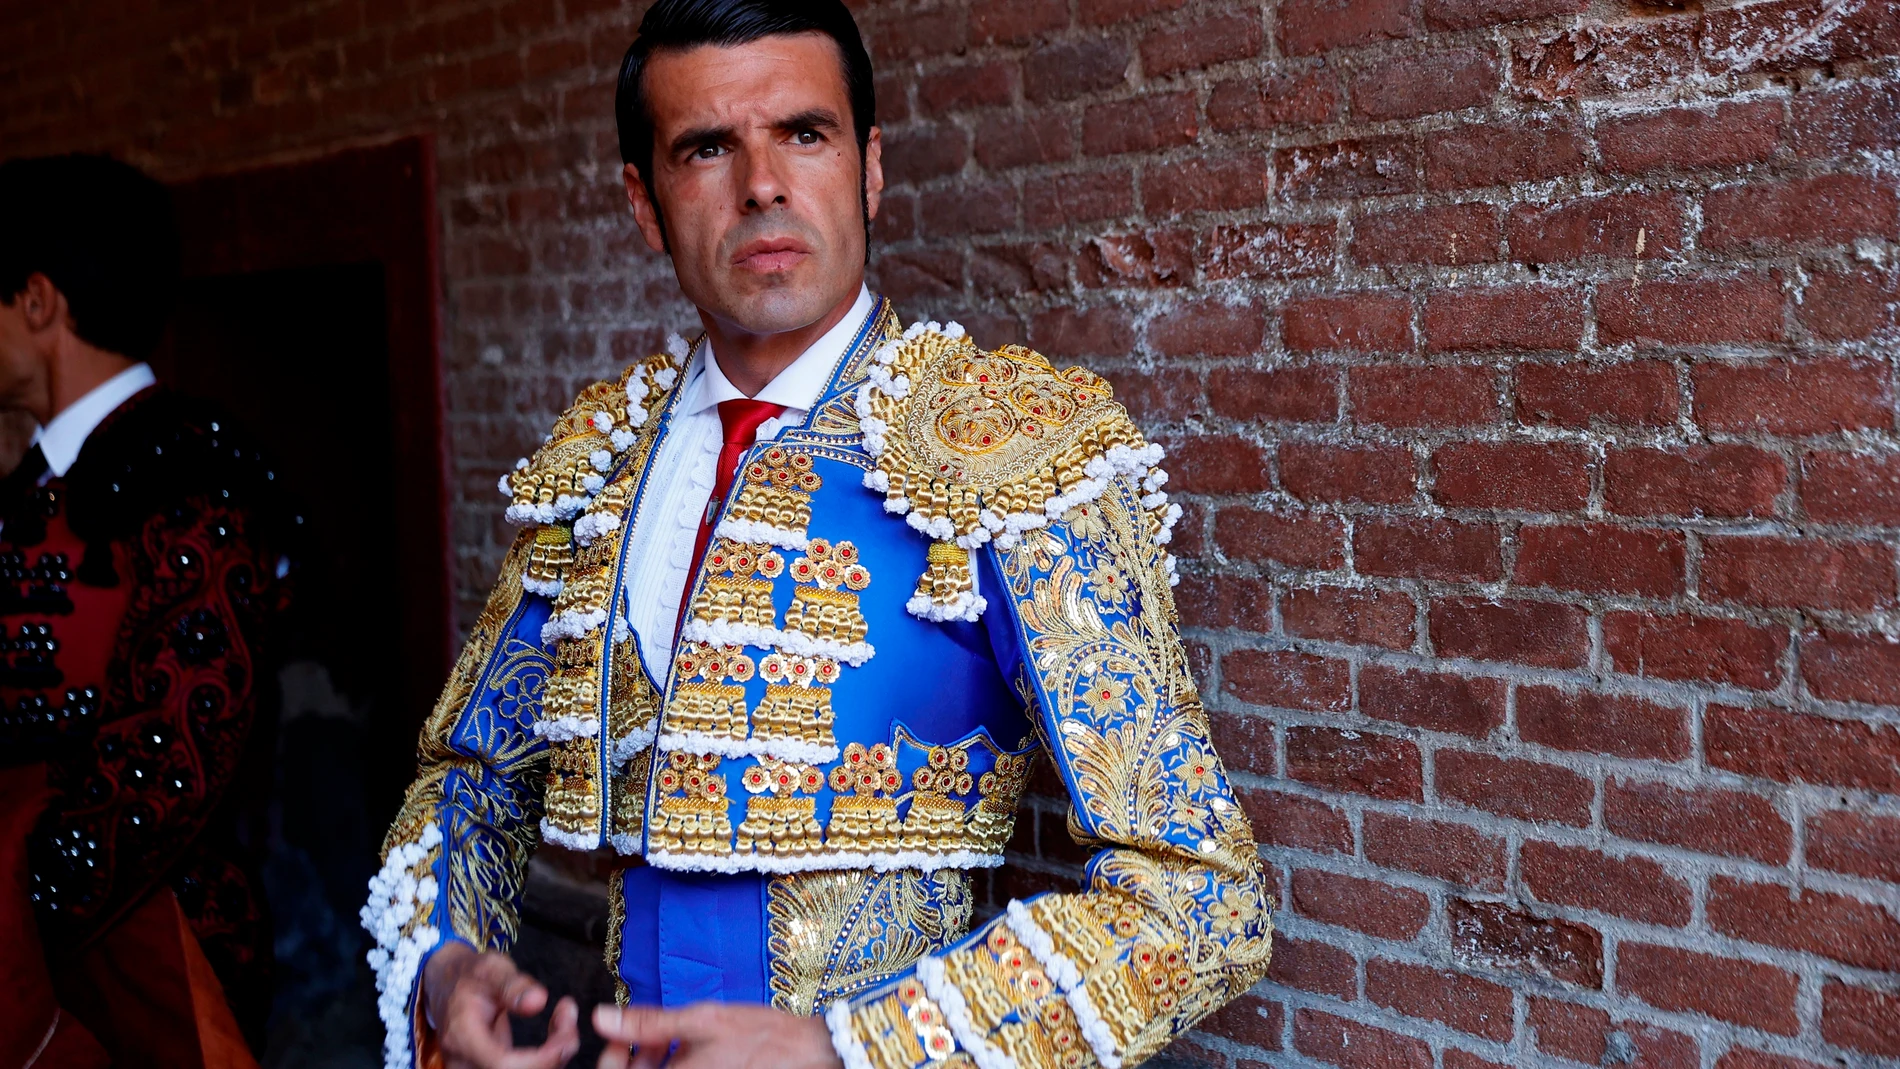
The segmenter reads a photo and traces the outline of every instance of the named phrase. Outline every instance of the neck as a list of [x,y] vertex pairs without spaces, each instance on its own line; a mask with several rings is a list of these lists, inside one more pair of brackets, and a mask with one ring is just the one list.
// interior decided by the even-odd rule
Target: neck
[[135,362],[121,355],[100,349],[70,336],[64,339],[53,357],[46,364],[47,378],[43,394],[30,409],[40,425],[44,426],[91,391],[132,366]]
[[700,315],[720,370],[731,384],[749,397],[759,393],[827,332],[841,321],[857,301],[861,286],[852,286],[847,295],[825,315],[808,326],[778,333],[753,333],[702,309]]

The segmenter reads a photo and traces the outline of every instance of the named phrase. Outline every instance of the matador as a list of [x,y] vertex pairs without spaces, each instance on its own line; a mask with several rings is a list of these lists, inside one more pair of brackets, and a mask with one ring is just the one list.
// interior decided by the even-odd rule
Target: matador
[[[1134,1067],[1265,975],[1270,947],[1269,901],[1254,839],[1215,751],[1176,624],[1170,502],[1160,459],[1099,376],[1013,344],[987,349],[956,323],[908,322],[864,285],[868,236],[884,184],[869,57],[839,0],[658,0],[621,67],[616,107],[627,194],[641,234],[672,266],[704,329],[583,390],[538,449],[500,479],[507,519],[522,528],[422,736],[420,771],[392,828],[364,918],[373,935],[388,1065],[562,1065],[578,1047],[577,1007],[563,999],[540,1048],[511,1048],[507,1016],[545,1011],[549,994],[509,962],[528,857],[540,841],[619,855],[605,956],[621,997],[591,1018],[609,1044],[600,1065],[942,1067]],[[973,927],[972,872],[1001,865],[1031,766],[1047,758],[1069,796],[1068,832],[1092,852],[1079,889],[1014,901]]]

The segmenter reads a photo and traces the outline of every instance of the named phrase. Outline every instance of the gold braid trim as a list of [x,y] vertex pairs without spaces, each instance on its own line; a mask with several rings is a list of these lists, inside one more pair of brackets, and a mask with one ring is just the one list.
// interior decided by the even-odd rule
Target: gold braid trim
[[999,548],[1009,549],[1023,531],[1040,527],[1097,498],[1114,478],[1127,475],[1141,482],[1148,535],[1165,544],[1178,510],[1159,489],[1167,477],[1156,468],[1161,449],[1146,442],[1104,380],[1082,367],[1058,370],[1041,354],[1015,344],[992,351],[979,350],[958,325],[917,324],[876,351],[857,405],[866,449],[878,464],[865,483],[885,495],[886,508],[934,540],[909,610],[926,619],[975,619],[984,607],[976,596],[970,552],[994,538]]

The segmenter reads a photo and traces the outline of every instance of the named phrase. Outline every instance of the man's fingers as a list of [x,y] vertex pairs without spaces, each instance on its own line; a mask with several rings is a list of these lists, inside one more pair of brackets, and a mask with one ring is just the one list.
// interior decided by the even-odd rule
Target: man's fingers
[[500,993],[501,1003],[511,1013],[519,1015],[535,1015],[545,1008],[549,996],[547,989],[530,976],[517,972],[502,988]]
[[556,1005],[550,1020],[547,1039],[538,1047],[518,1049],[507,1053],[495,1063],[495,1069],[560,1069],[579,1049],[578,1008],[573,998],[565,997]]

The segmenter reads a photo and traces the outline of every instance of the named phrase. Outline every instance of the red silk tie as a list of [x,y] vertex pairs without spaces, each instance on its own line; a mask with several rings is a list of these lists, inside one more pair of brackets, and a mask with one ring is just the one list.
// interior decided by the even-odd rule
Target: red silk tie
[[718,457],[714,484],[704,511],[694,550],[685,580],[676,632],[683,626],[693,582],[711,540],[717,516],[733,484],[739,460],[744,451],[755,443],[757,431],[761,424],[785,411],[784,406],[747,398],[736,398],[719,402],[718,408],[723,430],[723,443]]

